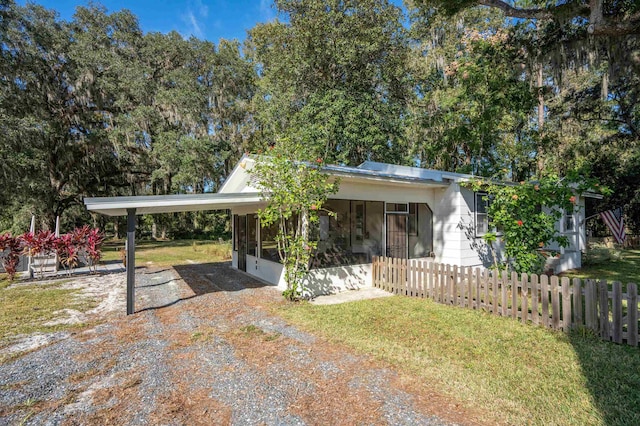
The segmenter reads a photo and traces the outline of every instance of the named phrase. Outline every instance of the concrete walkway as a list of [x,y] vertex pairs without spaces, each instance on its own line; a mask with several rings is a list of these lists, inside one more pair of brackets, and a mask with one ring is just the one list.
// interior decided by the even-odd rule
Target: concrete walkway
[[352,290],[330,295],[319,296],[312,300],[310,303],[317,305],[326,305],[337,304],[362,300],[393,296],[393,294],[374,287],[364,287],[357,290]]

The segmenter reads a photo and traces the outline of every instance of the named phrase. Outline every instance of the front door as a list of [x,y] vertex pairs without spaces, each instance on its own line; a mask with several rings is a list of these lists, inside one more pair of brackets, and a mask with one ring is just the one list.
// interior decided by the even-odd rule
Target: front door
[[247,215],[238,215],[236,224],[237,242],[238,269],[242,271],[246,271],[246,263],[247,241],[247,228],[246,224],[247,220]]
[[386,256],[396,258],[407,258],[407,220],[408,216],[405,214],[387,214],[387,230],[386,234],[387,250]]

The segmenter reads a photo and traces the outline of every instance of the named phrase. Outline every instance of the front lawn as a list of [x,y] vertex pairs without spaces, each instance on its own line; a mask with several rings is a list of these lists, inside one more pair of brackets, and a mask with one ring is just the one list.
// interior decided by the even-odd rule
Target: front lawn
[[475,311],[440,305],[428,300],[396,296],[388,298],[325,306],[306,304],[292,304],[280,310],[281,315],[294,324],[392,364],[402,372],[467,405],[487,413],[487,421],[514,424],[559,425],[640,424],[640,353],[638,349],[603,342],[586,334],[566,335]]
[[39,282],[28,284],[23,284],[17,281],[12,285],[6,280],[0,279],[0,338],[0,346],[5,343],[8,337],[23,334],[30,334],[36,332],[50,332],[80,326],[76,324],[44,325],[56,317],[56,312],[65,309],[74,309],[85,311],[95,306],[95,301],[84,298],[74,297],[80,290],[74,289],[61,288],[68,280],[59,281],[51,283]]
[[[144,240],[146,241],[136,241],[136,266],[169,266],[182,264],[215,262],[231,260],[231,246],[230,242],[222,242],[187,240],[155,241]],[[103,250],[103,261],[122,260],[122,252],[125,246],[124,241],[110,241],[105,243]]]
[[635,283],[640,285],[640,250],[633,250],[629,249],[613,252],[614,256],[610,256],[599,259],[597,256],[593,255],[594,259],[593,264],[587,264],[578,270],[567,271],[563,275],[573,278],[575,277],[585,279],[604,279],[610,282],[615,281],[619,281],[625,286],[629,283]]

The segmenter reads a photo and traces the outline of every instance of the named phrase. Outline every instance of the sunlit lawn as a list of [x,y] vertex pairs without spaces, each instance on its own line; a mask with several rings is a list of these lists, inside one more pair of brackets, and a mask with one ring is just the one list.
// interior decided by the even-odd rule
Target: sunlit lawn
[[[163,241],[150,241],[136,241],[136,264],[142,266],[146,265],[161,266],[167,266],[194,263],[203,263],[225,261],[231,259],[231,244],[228,242],[185,240]],[[116,242],[110,241],[105,244],[103,248],[103,261],[121,260],[124,247],[124,241]]]
[[623,250],[619,260],[612,260],[589,266],[585,266],[578,270],[568,271],[565,275],[571,277],[576,277],[586,279],[604,279],[608,281],[619,281],[624,284],[633,283],[640,284],[640,250]]
[[415,378],[471,408],[483,411],[489,423],[550,425],[640,424],[640,349],[600,341],[587,335],[573,334],[569,336],[476,311],[440,305],[428,300],[396,296],[387,298],[328,306],[305,304],[289,305],[278,312],[290,322],[394,365],[403,373]]
[[50,283],[42,282],[36,282],[29,284],[24,284],[17,281],[13,283],[8,282],[4,276],[0,276],[0,334],[0,346],[10,336],[40,332],[50,332],[72,327],[82,326],[77,324],[71,325],[62,324],[56,325],[44,325],[49,321],[56,317],[56,312],[65,308],[83,311],[90,309],[95,306],[95,301],[90,299],[73,297],[80,291],[75,289],[65,289],[61,287],[69,280]]

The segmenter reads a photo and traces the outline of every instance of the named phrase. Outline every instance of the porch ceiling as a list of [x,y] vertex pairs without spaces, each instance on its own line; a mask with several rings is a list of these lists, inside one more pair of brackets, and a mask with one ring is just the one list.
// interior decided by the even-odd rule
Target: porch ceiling
[[110,216],[127,216],[127,209],[135,209],[136,214],[146,214],[209,210],[223,210],[245,205],[256,205],[262,202],[260,195],[256,193],[209,193],[207,194],[187,194],[152,196],[99,197],[85,198],[84,203],[88,210]]

